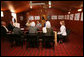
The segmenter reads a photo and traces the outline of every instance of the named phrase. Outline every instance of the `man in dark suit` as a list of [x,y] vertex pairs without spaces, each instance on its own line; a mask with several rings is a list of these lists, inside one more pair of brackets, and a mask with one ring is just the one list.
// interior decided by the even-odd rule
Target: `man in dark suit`
[[7,27],[9,31],[13,31],[14,27],[13,22],[11,20]]
[[19,35],[23,34],[23,33],[20,28],[16,27],[13,29],[13,34]]
[[23,36],[23,32],[21,30],[18,26],[14,26],[16,27],[14,28],[12,33],[14,38],[11,39],[12,46],[10,47],[13,47],[13,45],[20,45],[22,43],[21,36]]
[[31,22],[31,24],[29,28],[29,33],[37,33],[37,27],[35,27],[35,22]]
[[9,32],[9,31],[6,26],[6,22],[2,21],[1,24],[1,36],[4,37],[5,37],[7,32]]

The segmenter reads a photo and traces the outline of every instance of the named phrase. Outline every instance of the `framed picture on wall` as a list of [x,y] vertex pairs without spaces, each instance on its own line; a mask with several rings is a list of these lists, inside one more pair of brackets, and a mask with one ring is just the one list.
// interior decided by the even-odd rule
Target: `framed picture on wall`
[[34,20],[34,16],[29,16],[29,20]]
[[78,21],[80,18],[80,13],[76,13],[75,16],[74,20]]
[[35,16],[35,20],[40,20],[40,16]]
[[51,18],[52,20],[56,20],[57,19],[57,15],[52,15]]
[[51,18],[50,14],[49,16],[48,14],[47,19],[50,20]]
[[67,15],[64,15],[64,19],[67,19]]
[[69,20],[69,16],[68,14],[66,19]]
[[81,14],[81,21],[83,21],[83,11]]
[[20,20],[22,21],[23,20],[23,16],[20,16]]
[[64,15],[58,15],[58,19],[64,19]]
[[70,20],[73,20],[74,14],[70,14]]

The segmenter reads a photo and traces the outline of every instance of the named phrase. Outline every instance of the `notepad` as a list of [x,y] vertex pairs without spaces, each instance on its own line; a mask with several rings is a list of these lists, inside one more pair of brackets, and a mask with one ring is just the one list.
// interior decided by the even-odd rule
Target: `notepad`
[[24,28],[21,28],[21,30],[24,30]]

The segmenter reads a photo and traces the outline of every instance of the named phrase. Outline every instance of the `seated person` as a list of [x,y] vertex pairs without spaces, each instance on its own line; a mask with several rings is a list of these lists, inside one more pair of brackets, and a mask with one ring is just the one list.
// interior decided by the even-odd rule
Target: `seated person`
[[27,27],[31,25],[30,24],[29,19],[26,24]]
[[7,27],[9,31],[13,31],[13,30],[15,26],[14,26],[12,21],[11,20]]
[[20,23],[14,22],[16,23],[13,23],[14,26],[20,28]]
[[[62,42],[60,39],[61,38],[64,36],[67,36],[66,29],[64,21],[60,21],[60,26],[61,24],[60,30],[61,31],[57,33],[57,35],[58,33],[57,38],[59,42]],[[60,40],[61,41],[59,41],[59,40]]]
[[37,27],[35,27],[35,22],[31,22],[30,25],[29,29],[29,33],[37,33]]
[[38,21],[37,20],[37,25],[35,26],[39,29],[37,30],[40,30],[42,26],[40,22]]
[[[12,43],[11,47],[13,47],[14,45],[20,45],[20,43],[22,43],[20,38],[21,38],[21,36],[23,36],[23,32],[21,30],[19,26],[15,26],[15,28],[13,29],[12,35],[13,35],[13,37],[15,37],[15,38],[12,38],[10,40]],[[16,38],[17,37],[17,38]]]
[[15,34],[19,35],[23,34],[20,28],[20,26],[15,26],[15,28],[14,28],[12,33]]
[[5,37],[7,32],[9,32],[9,31],[6,26],[6,22],[2,21],[1,24],[1,36],[4,37]]
[[50,36],[53,32],[53,29],[51,28],[51,24],[49,20],[47,20],[45,24],[46,26],[48,36],[49,34]]
[[[26,30],[29,30],[30,24],[29,19],[25,25],[26,25]],[[30,32],[28,31],[25,33],[28,34]]]
[[37,36],[37,27],[35,27],[35,22],[31,22],[30,25],[29,30],[29,34],[28,34],[30,38],[27,39],[27,44],[31,44],[32,45],[27,45],[28,48],[28,46],[33,47],[38,46],[38,44],[37,39],[38,41]]

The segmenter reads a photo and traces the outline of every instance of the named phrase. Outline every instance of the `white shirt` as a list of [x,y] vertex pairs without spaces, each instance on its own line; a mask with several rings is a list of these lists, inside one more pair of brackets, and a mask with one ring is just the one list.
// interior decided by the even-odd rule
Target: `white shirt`
[[43,27],[42,29],[43,33],[47,33],[47,31],[46,27]]
[[60,32],[57,33],[60,34],[64,36],[68,35],[67,34],[66,32],[66,28],[63,24],[60,28]]
[[2,26],[6,29],[7,33],[9,30],[5,27],[7,26]]
[[13,18],[12,19],[13,23],[16,23],[14,21],[17,19]]
[[14,26],[20,28],[20,23],[13,23]]
[[47,21],[46,24],[46,28],[51,28],[51,24],[50,21]]
[[31,22],[30,25],[31,26],[35,27],[33,26],[35,26],[35,22]]

